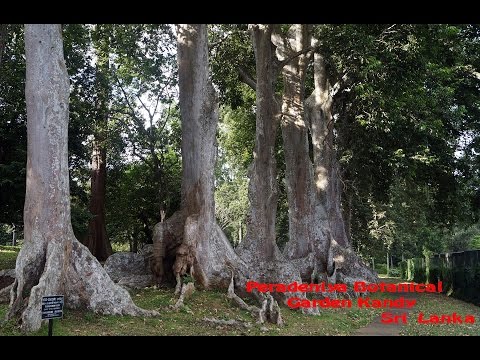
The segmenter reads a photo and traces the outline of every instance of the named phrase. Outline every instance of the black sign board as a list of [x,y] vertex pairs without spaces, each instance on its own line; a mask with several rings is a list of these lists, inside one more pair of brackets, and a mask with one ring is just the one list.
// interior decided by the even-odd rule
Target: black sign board
[[64,296],[62,295],[55,295],[53,296],[46,296],[42,297],[42,319],[47,319],[62,318],[63,314]]

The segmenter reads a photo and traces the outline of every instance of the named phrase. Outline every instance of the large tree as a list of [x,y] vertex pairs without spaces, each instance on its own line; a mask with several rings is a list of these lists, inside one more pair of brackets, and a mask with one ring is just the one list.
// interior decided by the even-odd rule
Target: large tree
[[[306,258],[310,254],[318,247],[317,243],[322,244],[326,242],[326,235],[320,232],[329,224],[325,224],[325,214],[315,213],[313,168],[309,153],[309,131],[305,118],[305,92],[307,69],[311,56],[310,46],[311,32],[311,27],[304,24],[293,24],[285,34],[275,33],[273,39],[277,48],[277,58],[285,64],[281,69],[283,79],[282,112],[281,124],[285,162],[285,178],[288,202],[289,232],[289,239],[284,250],[285,256],[290,259]],[[306,267],[306,272],[302,274],[303,279],[310,277],[313,267]]]
[[[256,111],[257,121],[255,154],[250,175],[250,185],[251,219],[247,227],[247,237],[239,247],[239,254],[269,260],[273,258],[269,248],[260,245],[273,243],[275,249],[275,232],[271,241],[266,242],[263,235],[271,221],[258,222],[258,215],[266,214],[275,221],[276,197],[276,167],[274,152],[276,121],[281,120],[286,169],[285,176],[289,209],[289,240],[284,253],[305,281],[313,276],[324,278],[327,273],[332,281],[352,282],[359,279],[376,281],[376,275],[349,249],[340,203],[338,166],[333,145],[333,89],[321,55],[317,50],[316,40],[312,39],[310,26],[295,23],[284,32],[280,26],[266,25],[255,25],[251,27],[256,63],[257,84],[249,82],[256,92],[257,98]],[[314,90],[307,100],[305,94],[306,70],[314,52]],[[282,106],[280,111],[280,99],[273,89],[280,70],[283,76],[283,87]],[[285,268],[278,271],[280,277],[294,276],[292,271]],[[309,153],[309,132],[312,138],[313,160]],[[245,250],[252,247],[252,243],[257,246],[252,256]]]
[[42,296],[56,294],[64,294],[66,306],[70,308],[84,307],[97,312],[110,314],[151,315],[156,313],[140,309],[132,301],[126,290],[114,284],[101,265],[85,247],[75,237],[71,226],[67,144],[68,140],[69,94],[69,81],[64,59],[61,24],[26,24],[25,29],[26,70],[27,136],[27,183],[24,213],[25,239],[16,263],[16,280],[9,288],[11,292],[10,308],[7,318],[21,313],[22,326],[23,330],[37,330],[41,325],[41,308]]
[[218,118],[218,106],[215,92],[209,74],[207,34],[206,25],[194,25],[182,24],[177,26],[177,47],[182,133],[182,168],[181,209],[165,221],[157,224],[154,229],[154,243],[155,253],[153,269],[159,283],[164,280],[164,276],[172,273],[173,262],[173,272],[179,286],[181,276],[192,271],[197,284],[206,288],[214,286],[227,286],[231,276],[228,264],[236,264],[238,259],[227,239],[216,222],[214,208],[214,171],[216,152],[216,133]]
[[274,52],[271,41],[273,26],[269,24],[255,24],[250,27],[256,62],[256,85],[254,85],[257,94],[256,99],[256,133],[254,155],[254,159],[249,172],[249,193],[250,207],[248,215],[248,221],[246,236],[237,249],[240,255],[252,263],[254,259],[273,260],[279,256],[279,251],[276,244],[276,237],[275,224],[277,204],[277,184],[276,180],[277,168],[275,154],[275,144],[276,134],[280,117],[280,108],[276,98],[274,86],[275,84],[276,72],[273,66]]
[[111,244],[108,238],[106,228],[105,203],[106,199],[107,153],[106,145],[109,114],[109,100],[110,96],[109,73],[109,50],[110,34],[108,30],[108,26],[102,25],[97,25],[93,33],[94,41],[94,47],[96,55],[96,75],[95,88],[96,92],[94,130],[94,137],[92,142],[91,163],[91,193],[90,197],[89,210],[92,216],[89,222],[88,236],[85,244],[96,258],[101,261],[105,261],[112,252]]

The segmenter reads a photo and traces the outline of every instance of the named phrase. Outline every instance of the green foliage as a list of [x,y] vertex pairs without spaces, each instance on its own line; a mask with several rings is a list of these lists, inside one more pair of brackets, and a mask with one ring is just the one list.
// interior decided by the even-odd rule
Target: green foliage
[[[469,139],[472,131],[478,133],[478,81],[469,70],[473,64],[478,64],[478,26],[372,24],[362,25],[319,26],[315,29],[322,40],[322,50],[326,57],[333,83],[346,73],[350,79],[344,91],[336,97],[340,116],[335,125],[338,131],[337,142],[342,167],[344,171],[345,199],[351,198],[353,245],[363,253],[380,258],[390,246],[395,258],[419,256],[423,247],[443,251],[445,237],[455,224],[461,222],[471,223],[480,208],[480,202],[473,202],[478,195],[478,183],[473,164],[477,158],[466,151],[458,158],[458,147],[463,148],[462,141],[466,140],[468,151],[475,147]],[[389,236],[381,231],[388,228],[389,222],[394,230]],[[378,214],[384,212],[386,217],[378,222]]]
[[25,86],[25,67],[23,26],[10,24],[8,28],[8,36],[0,68],[0,202],[1,206],[0,217],[0,223],[16,224],[21,225],[23,216],[23,208],[25,197],[26,151],[26,114],[24,90]]
[[389,274],[387,274],[391,277],[401,277],[401,272],[402,274],[401,268],[395,267],[393,267],[389,269]]
[[113,252],[127,252],[131,251],[131,248],[129,243],[123,242],[112,242],[111,244]]
[[408,261],[406,260],[402,260],[399,265],[400,269],[400,274],[399,276],[403,279],[407,279],[408,277],[407,273],[408,271]]
[[228,182],[226,181],[220,184],[215,191],[215,212],[217,221],[231,242],[236,246],[241,240],[240,235],[244,236],[246,229],[246,217],[249,205],[248,198],[248,184],[247,179],[238,177],[233,180]]
[[[152,168],[147,164],[140,162],[134,162],[110,171],[107,180],[107,229],[112,242],[135,242],[142,243],[151,242],[153,227],[160,220],[159,195],[159,190],[154,182]],[[169,176],[166,185],[166,201],[170,204],[168,216],[178,209],[180,204],[181,172],[181,165],[177,155],[171,150],[166,158],[169,164]]]
[[75,195],[71,195],[71,217],[72,227],[75,235],[77,239],[83,242],[88,236],[88,224],[91,218],[92,218],[92,214],[87,209],[85,201],[81,201],[79,197]]
[[[374,257],[377,263],[383,261],[388,251],[397,266],[403,258],[420,258],[425,250],[437,252],[480,248],[480,106],[478,70],[480,66],[480,29],[479,25],[405,24],[338,24],[313,26],[314,33],[321,39],[320,50],[325,59],[330,82],[341,85],[334,99],[335,121],[335,146],[340,160],[345,214],[351,216],[352,245],[366,258]],[[69,135],[69,162],[73,228],[78,239],[86,236],[88,218],[91,138],[97,129],[95,122],[98,99],[96,87],[100,76],[107,86],[109,115],[104,141],[107,148],[107,209],[108,231],[114,241],[145,242],[150,240],[152,227],[159,219],[160,205],[164,204],[168,217],[180,205],[181,149],[180,117],[176,100],[176,47],[173,26],[161,24],[104,24],[100,26],[68,24],[63,26],[65,56],[71,84]],[[218,139],[218,162],[215,170],[217,215],[231,241],[235,243],[241,227],[243,234],[248,210],[247,171],[252,161],[255,137],[255,92],[239,80],[239,67],[254,79],[255,71],[254,53],[246,24],[222,24],[209,27],[210,59],[214,84],[220,90],[221,110]],[[0,72],[0,223],[21,225],[25,191],[26,158],[25,65],[22,25],[9,25],[9,34]],[[276,147],[279,195],[276,224],[279,246],[288,241],[288,210],[284,180],[284,160],[280,134]],[[96,50],[101,50],[109,63],[109,71],[98,72]],[[307,73],[306,97],[314,87],[311,66]],[[430,265],[431,272],[441,273],[443,267]],[[283,83],[277,80],[276,91],[281,94]],[[5,231],[0,233],[0,241],[9,237]]]
[[413,258],[407,260],[407,280],[409,281],[413,281],[419,283],[425,283],[427,282],[426,273],[427,275],[426,263],[425,258]]
[[426,252],[424,258],[414,258],[406,260],[406,272],[404,263],[402,263],[402,273],[405,280],[421,283],[435,283],[442,282],[443,292],[454,297],[480,305],[480,267],[479,263],[480,257],[480,251],[476,250],[467,251],[434,255]]
[[387,274],[387,268],[386,264],[379,263],[375,263],[375,270],[380,274]]
[[225,105],[221,112],[221,121],[219,125],[219,149],[220,155],[217,166],[222,166],[220,177],[223,173],[225,179],[232,178],[236,173],[245,174],[248,167],[253,159],[253,154],[255,138],[255,113],[250,109],[241,108],[233,109]]
[[[230,106],[234,109],[241,108],[248,109],[252,104],[252,90],[239,80],[239,68],[252,77],[255,72],[255,60],[250,38],[246,24],[221,24],[219,25],[212,25],[209,30],[210,56],[210,61],[214,84],[218,86],[220,91],[220,95],[222,102]],[[247,92],[251,95],[245,96]]]
[[447,238],[446,250],[451,252],[468,250],[475,249],[480,249],[480,225],[478,223],[466,228],[456,228],[451,236]]

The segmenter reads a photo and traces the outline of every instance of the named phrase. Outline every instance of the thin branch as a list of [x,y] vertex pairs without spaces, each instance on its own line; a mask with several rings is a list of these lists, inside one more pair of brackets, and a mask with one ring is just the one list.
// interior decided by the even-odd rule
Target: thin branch
[[242,67],[238,67],[237,70],[241,81],[248,85],[249,86],[255,91],[256,91],[256,83],[247,73]]
[[312,52],[312,53],[319,49],[317,48],[319,47],[310,47],[303,49],[294,53],[287,58],[281,61],[280,61],[278,65],[280,69],[282,68],[291,61],[299,56]]
[[229,38],[232,33],[233,32],[227,32],[225,36],[217,41],[215,42],[210,43],[208,46],[209,51],[211,51],[217,47],[221,45]]
[[5,49],[8,42],[8,25],[10,24],[0,24],[0,64],[1,66],[3,54]]
[[167,111],[167,115],[166,115],[161,127],[159,127],[160,133],[162,133],[167,123],[169,118],[170,118],[170,115],[172,104],[169,104]]
[[150,110],[144,103],[141,99],[141,98],[142,97],[137,94],[135,94],[135,96],[139,101],[142,106],[148,114],[149,116],[151,122],[152,120],[152,115]]
[[337,81],[331,89],[331,96],[333,97],[349,83],[350,78],[348,75],[348,73],[344,73],[342,77]]

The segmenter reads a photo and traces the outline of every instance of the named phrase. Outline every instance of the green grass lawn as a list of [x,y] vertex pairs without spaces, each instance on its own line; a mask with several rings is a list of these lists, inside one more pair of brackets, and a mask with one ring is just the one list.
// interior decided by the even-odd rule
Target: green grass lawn
[[[401,332],[402,335],[473,335],[480,336],[480,307],[447,296],[442,294],[434,294],[423,294],[418,297],[417,304],[409,316],[409,320],[407,326],[405,326]],[[423,324],[416,322],[420,312],[423,312],[424,318],[429,319],[431,314],[439,315],[444,314],[451,314],[455,312],[463,317],[468,314],[474,315],[476,319],[475,324],[452,324]]]
[[[137,305],[147,309],[157,309],[161,315],[154,318],[97,315],[90,312],[66,309],[64,319],[55,320],[54,335],[348,335],[369,323],[384,310],[380,309],[359,309],[355,305],[349,309],[323,309],[319,316],[308,316],[283,306],[282,313],[285,325],[280,327],[271,324],[263,325],[256,324],[250,314],[231,304],[224,291],[196,291],[191,298],[186,301],[186,307],[176,313],[168,308],[177,301],[172,290],[158,290],[152,288],[130,293]],[[442,295],[419,295],[418,305],[410,316],[409,324],[402,329],[402,335],[480,335],[480,308]],[[455,311],[460,314],[475,313],[478,323],[471,325],[418,325],[415,318],[420,311],[427,313],[447,313]],[[218,319],[235,319],[249,322],[253,325],[249,328],[241,328],[225,325],[211,325],[202,320],[206,317],[214,317]],[[9,247],[0,247],[0,268],[13,268],[17,249],[9,249]],[[11,321],[0,326],[0,335],[20,335],[21,333],[16,325]],[[7,304],[0,304],[0,319],[3,319],[8,308]],[[47,335],[47,327],[45,324],[39,331],[30,335]],[[387,294],[376,294],[374,298],[387,298]],[[398,281],[398,279],[382,279],[382,281]]]
[[[308,316],[287,308],[281,309],[285,324],[282,328],[268,323],[263,330],[263,325],[256,324],[250,314],[232,305],[224,292],[212,291],[196,291],[191,298],[186,301],[187,307],[177,312],[169,310],[168,306],[176,301],[172,290],[165,290],[145,289],[131,294],[134,302],[145,309],[156,309],[160,311],[160,316],[153,318],[139,318],[128,316],[113,316],[97,315],[90,312],[66,310],[64,319],[55,320],[54,334],[59,335],[347,335],[370,322],[379,311],[353,308],[349,310],[341,309],[331,309],[323,310],[319,316]],[[233,319],[247,321],[252,324],[252,328],[241,328],[230,326],[221,326],[211,325],[203,321],[203,317],[214,317],[218,319]],[[17,335],[21,334],[11,321],[0,328],[0,335]],[[8,306],[4,304],[0,306],[0,318],[3,318]],[[47,327],[43,326],[41,330],[31,335],[47,335]]]
[[11,269],[15,268],[15,263],[17,255],[20,249],[19,245],[14,247],[12,246],[1,246],[0,244],[0,270],[7,269]]

